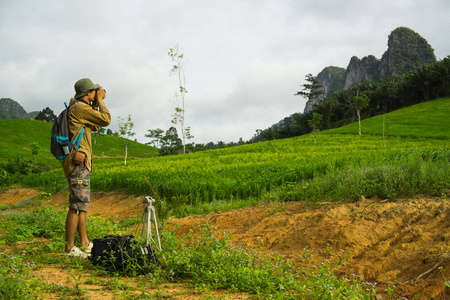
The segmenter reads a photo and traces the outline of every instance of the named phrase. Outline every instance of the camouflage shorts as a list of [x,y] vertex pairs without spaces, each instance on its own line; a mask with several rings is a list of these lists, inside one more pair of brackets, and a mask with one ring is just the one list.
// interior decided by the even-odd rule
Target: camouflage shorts
[[68,178],[69,188],[69,208],[84,212],[88,212],[90,205],[90,172],[83,163],[82,165],[75,165],[73,171],[69,174]]

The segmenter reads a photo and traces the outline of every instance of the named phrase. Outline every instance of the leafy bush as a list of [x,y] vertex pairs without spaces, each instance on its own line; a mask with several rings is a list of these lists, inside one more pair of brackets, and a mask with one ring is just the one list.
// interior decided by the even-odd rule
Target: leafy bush
[[33,142],[29,144],[29,146],[32,151],[32,155],[37,155],[41,149],[40,144],[36,142]]
[[0,165],[0,167],[8,173],[11,174],[15,174],[28,175],[36,172],[37,168],[35,160],[32,158],[20,157],[22,158],[10,159],[9,159],[7,163],[4,163]]
[[0,185],[5,184],[8,178],[8,172],[4,169],[1,167],[0,168]]

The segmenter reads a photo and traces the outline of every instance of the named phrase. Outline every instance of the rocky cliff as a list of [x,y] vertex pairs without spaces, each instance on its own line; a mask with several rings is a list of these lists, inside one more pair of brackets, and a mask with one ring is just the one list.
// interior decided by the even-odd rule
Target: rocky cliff
[[388,39],[388,49],[382,56],[379,68],[380,77],[384,77],[388,78],[402,75],[403,73],[412,71],[418,67],[436,62],[436,58],[434,52],[434,50],[422,36],[410,29],[405,27],[399,27],[392,32]]
[[[320,72],[315,78],[324,89],[324,95],[318,97],[316,101],[320,101],[325,97],[331,97],[335,91],[350,89],[352,87],[363,81],[377,81],[383,78],[391,78],[412,71],[418,67],[436,62],[436,58],[434,54],[434,50],[422,36],[410,29],[405,27],[400,27],[392,31],[388,38],[388,50],[383,54],[381,59],[377,59],[374,55],[369,55],[360,59],[355,56],[352,57],[349,64],[346,69],[335,67],[327,67]],[[307,101],[304,111],[306,113],[312,111],[314,103]]]
[[345,73],[344,85],[342,86],[340,90],[344,89],[344,90],[348,89],[357,84],[364,81],[376,81],[380,79],[380,74],[379,70],[380,64],[380,60],[373,56],[372,54],[361,59],[355,56],[352,57],[348,66]]
[[316,77],[316,79],[322,86],[324,93],[325,94],[319,95],[315,100],[313,104],[312,101],[307,101],[305,108],[305,112],[312,111],[315,104],[327,97],[337,91],[342,89],[345,79],[346,69],[334,66],[330,66],[323,69]]

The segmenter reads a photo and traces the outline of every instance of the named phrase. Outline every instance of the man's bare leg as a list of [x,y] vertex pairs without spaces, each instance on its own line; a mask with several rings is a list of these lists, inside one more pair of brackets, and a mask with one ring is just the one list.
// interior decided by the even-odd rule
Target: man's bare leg
[[66,234],[66,241],[65,252],[68,253],[74,246],[75,233],[76,233],[79,221],[79,215],[77,214],[76,213],[74,209],[69,209],[66,219],[66,228],[65,226]]
[[81,242],[81,247],[88,247],[90,242],[88,239],[86,231],[86,212],[80,212],[78,222],[78,227],[77,227]]

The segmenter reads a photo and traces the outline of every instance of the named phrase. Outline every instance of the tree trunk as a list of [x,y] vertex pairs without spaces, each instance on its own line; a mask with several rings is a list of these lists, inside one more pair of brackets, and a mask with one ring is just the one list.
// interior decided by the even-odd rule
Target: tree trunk
[[127,143],[125,146],[125,155],[124,162],[124,166],[126,166],[127,154]]
[[385,113],[383,116],[383,143],[384,147],[386,147],[385,134]]
[[315,128],[316,126],[314,122],[313,127],[314,139],[314,143],[316,143],[316,129]]
[[361,136],[362,135],[361,130],[360,115],[360,110],[357,110],[358,121],[359,127],[359,135]]

